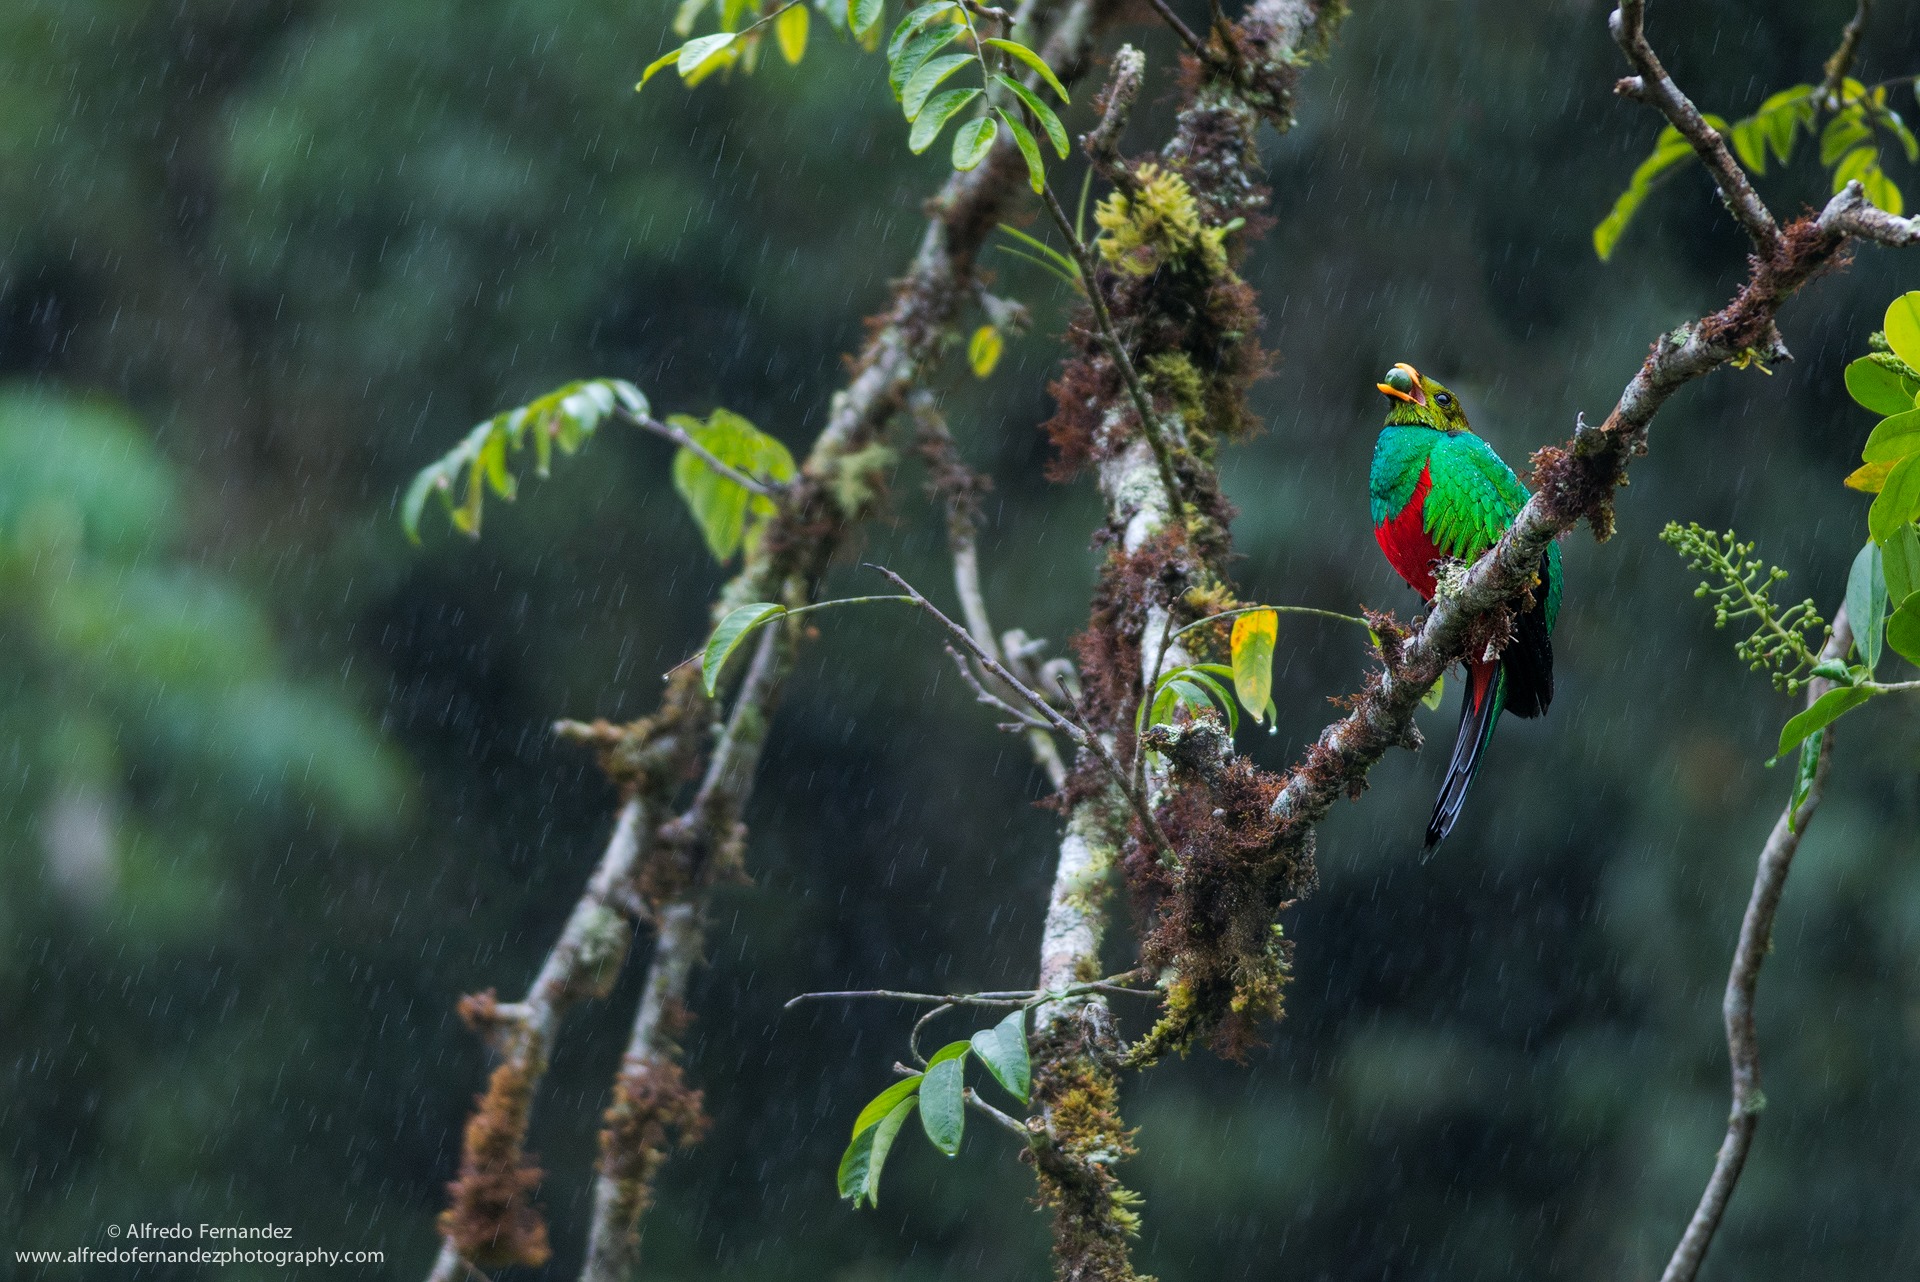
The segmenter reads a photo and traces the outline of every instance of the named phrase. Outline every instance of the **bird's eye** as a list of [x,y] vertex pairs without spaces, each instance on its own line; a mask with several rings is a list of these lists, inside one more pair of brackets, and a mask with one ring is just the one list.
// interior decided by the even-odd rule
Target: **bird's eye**
[[1453,404],[1453,399],[1450,394],[1444,392],[1437,394],[1435,399],[1438,405],[1443,408],[1450,408]]

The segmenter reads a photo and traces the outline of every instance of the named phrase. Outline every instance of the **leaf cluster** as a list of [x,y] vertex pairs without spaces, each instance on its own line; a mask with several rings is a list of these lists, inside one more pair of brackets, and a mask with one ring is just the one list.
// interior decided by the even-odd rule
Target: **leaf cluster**
[[[438,496],[456,529],[476,539],[480,533],[484,495],[489,488],[507,502],[515,497],[518,486],[508,462],[508,453],[518,453],[530,443],[534,452],[536,477],[548,477],[555,448],[567,456],[577,451],[608,416],[620,409],[640,417],[648,412],[647,399],[632,385],[616,378],[572,382],[534,401],[480,423],[451,451],[419,472],[403,496],[400,519],[410,540],[418,542],[421,515],[429,496]],[[453,495],[464,480],[464,487],[457,502]]]
[[838,1169],[838,1187],[841,1198],[876,1207],[881,1172],[894,1142],[909,1116],[918,1111],[926,1137],[944,1156],[957,1156],[964,1131],[966,1096],[964,1065],[969,1057],[975,1058],[1008,1093],[1024,1105],[1029,1097],[1031,1081],[1030,1053],[1025,1028],[1026,1008],[1022,1006],[993,1027],[976,1032],[970,1039],[952,1042],[931,1055],[924,1070],[912,1074],[882,1091],[860,1111]]
[[[1024,69],[1066,104],[1071,101],[1064,86],[1039,53],[1010,38],[983,35],[975,26],[974,10],[953,0],[937,0],[906,12],[896,26],[887,45],[888,83],[910,126],[909,148],[915,155],[927,151],[956,117],[983,101],[987,110],[964,121],[955,133],[950,158],[955,171],[972,170],[985,159],[1004,125],[1025,160],[1034,192],[1045,189],[1045,162],[1034,132],[1042,133],[1059,158],[1066,158],[1070,146],[1064,126],[1046,101],[1017,77]],[[947,80],[968,66],[979,69],[980,87],[940,89]],[[969,47],[963,52],[946,52],[962,41]]]
[[549,476],[554,450],[569,456],[581,449],[607,418],[623,416],[683,442],[672,463],[673,481],[715,559],[723,564],[755,541],[776,508],[771,497],[750,491],[739,479],[715,468],[715,461],[742,477],[775,485],[793,480],[797,469],[787,448],[740,415],[717,408],[704,420],[685,415],[669,416],[670,430],[650,421],[648,400],[634,385],[614,378],[570,383],[534,401],[478,424],[455,448],[417,473],[401,501],[401,522],[409,539],[418,543],[421,516],[430,497],[438,496],[456,530],[478,539],[486,492],[512,502],[519,489],[509,458],[532,445],[535,476]]
[[[1837,193],[1851,181],[1859,180],[1868,198],[1878,207],[1898,216],[1905,207],[1901,190],[1885,172],[1880,159],[1883,139],[1895,141],[1911,164],[1920,160],[1920,141],[1889,103],[1887,85],[1869,87],[1850,77],[1843,81],[1839,95],[1830,102],[1814,84],[1798,84],[1769,95],[1754,113],[1729,124],[1724,118],[1706,113],[1706,123],[1726,138],[1739,162],[1756,176],[1767,173],[1770,157],[1783,166],[1790,162],[1800,134],[1817,137],[1820,166],[1831,170],[1832,190]],[[1625,189],[1591,235],[1596,253],[1602,261],[1609,260],[1626,228],[1660,182],[1694,155],[1692,145],[1670,124],[1659,134],[1652,152],[1638,165]]]

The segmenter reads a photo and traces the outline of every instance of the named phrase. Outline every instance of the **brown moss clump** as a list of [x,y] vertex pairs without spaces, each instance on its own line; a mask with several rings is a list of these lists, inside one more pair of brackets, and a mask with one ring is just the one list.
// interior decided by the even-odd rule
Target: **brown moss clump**
[[699,1141],[706,1129],[702,1092],[687,1086],[681,1067],[671,1060],[628,1057],[615,1081],[614,1098],[605,1113],[600,1138],[600,1172],[615,1185],[615,1199],[611,1221],[633,1246],[638,1246],[638,1225],[652,1202],[652,1184],[671,1146],[688,1147]]
[[531,1199],[544,1174],[526,1159],[523,1149],[532,1099],[532,1076],[525,1065],[509,1061],[495,1070],[485,1094],[476,1098],[476,1108],[467,1125],[459,1177],[448,1186],[450,1202],[439,1218],[438,1227],[463,1259],[482,1270],[518,1265],[540,1267],[551,1255],[546,1224]]
[[1085,1282],[1153,1282],[1135,1273],[1128,1257],[1128,1241],[1138,1233],[1140,1197],[1120,1183],[1112,1168],[1135,1152],[1132,1133],[1120,1118],[1112,1039],[1091,1007],[1059,1021],[1035,1044],[1033,1090],[1046,1130],[1025,1155],[1036,1167],[1039,1201],[1054,1217],[1053,1238],[1057,1277]]
[[1168,869],[1142,849],[1130,854],[1127,874],[1137,896],[1151,904],[1149,923],[1143,933],[1142,962],[1151,971],[1173,975],[1161,1020],[1130,1052],[1130,1062],[1144,1065],[1205,1037],[1216,1053],[1238,1060],[1257,1042],[1257,1029],[1284,1013],[1283,993],[1290,971],[1291,949],[1275,918],[1313,888],[1316,878],[1310,841],[1294,844],[1279,841],[1281,824],[1270,809],[1283,781],[1231,752],[1223,733],[1208,718],[1189,730],[1156,728],[1172,767],[1168,799],[1158,817],[1179,855],[1179,865]]

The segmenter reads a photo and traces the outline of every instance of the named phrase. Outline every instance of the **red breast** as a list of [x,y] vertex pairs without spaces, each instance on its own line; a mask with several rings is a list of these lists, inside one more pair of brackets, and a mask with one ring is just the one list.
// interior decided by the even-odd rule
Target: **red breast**
[[1389,562],[1407,583],[1426,600],[1432,601],[1435,591],[1434,563],[1442,555],[1424,527],[1424,503],[1433,486],[1429,464],[1423,469],[1411,496],[1399,513],[1375,526],[1376,540]]

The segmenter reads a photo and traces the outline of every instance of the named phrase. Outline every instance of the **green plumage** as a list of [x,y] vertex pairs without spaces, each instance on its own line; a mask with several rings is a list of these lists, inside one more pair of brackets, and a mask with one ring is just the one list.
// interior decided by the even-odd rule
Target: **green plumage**
[[[1442,562],[1473,562],[1501,537],[1530,496],[1510,467],[1470,429],[1455,395],[1407,365],[1396,365],[1378,388],[1391,399],[1389,412],[1376,444],[1369,484],[1371,516],[1376,538],[1391,564],[1425,600],[1432,600]],[[1543,714],[1553,693],[1551,633],[1558,616],[1562,582],[1559,548],[1550,544],[1540,564],[1541,585],[1532,608],[1516,618],[1512,638],[1498,656],[1469,655],[1461,724],[1448,772],[1427,831],[1429,851],[1452,829],[1500,715],[1505,709],[1525,718]]]
[[[1483,439],[1463,427],[1457,430],[1389,423],[1379,434],[1370,475],[1371,516],[1375,527],[1401,514],[1426,470],[1431,474],[1431,488],[1424,501],[1421,524],[1440,555],[1471,563],[1498,539],[1530,496],[1513,471]],[[1549,631],[1557,620],[1561,587],[1560,549],[1555,544],[1547,551],[1546,614]]]

